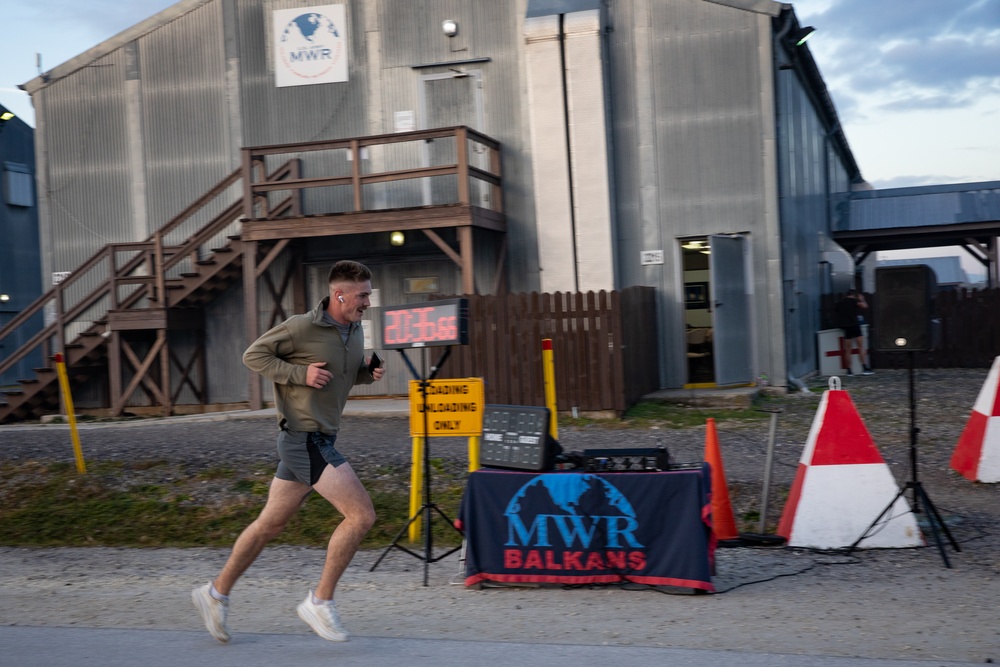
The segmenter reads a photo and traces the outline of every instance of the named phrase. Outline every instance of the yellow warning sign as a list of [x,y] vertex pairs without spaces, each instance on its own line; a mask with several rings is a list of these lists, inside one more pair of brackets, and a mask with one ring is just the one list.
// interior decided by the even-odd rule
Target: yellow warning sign
[[[480,436],[482,432],[482,416],[484,405],[484,386],[482,378],[467,378],[463,379],[429,380],[427,388],[427,409],[426,432],[427,436]],[[409,384],[410,418],[411,436],[423,436],[425,432],[424,411],[424,400],[419,381],[411,380]]]

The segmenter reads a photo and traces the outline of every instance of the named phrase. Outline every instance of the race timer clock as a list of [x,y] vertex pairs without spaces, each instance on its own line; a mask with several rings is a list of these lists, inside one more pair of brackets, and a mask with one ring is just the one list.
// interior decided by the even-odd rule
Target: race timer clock
[[486,467],[539,471],[553,470],[555,455],[562,449],[549,433],[550,420],[548,407],[501,405],[486,405],[483,414],[483,431],[480,455],[480,464]]
[[382,333],[384,349],[398,349],[434,346],[464,345],[468,343],[468,300],[463,298],[428,302],[396,306],[384,307],[382,313],[383,320]]

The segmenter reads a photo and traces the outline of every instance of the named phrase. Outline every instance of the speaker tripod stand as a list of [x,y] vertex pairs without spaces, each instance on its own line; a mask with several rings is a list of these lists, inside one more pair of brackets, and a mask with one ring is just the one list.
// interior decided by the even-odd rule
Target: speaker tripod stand
[[[448,346],[438,361],[431,369],[430,373],[426,373],[427,349],[422,350],[423,356],[424,377],[420,375],[403,350],[399,350],[414,378],[418,380],[422,399],[423,435],[423,454],[422,459],[423,481],[423,504],[400,530],[389,545],[369,570],[373,572],[394,547],[424,562],[424,573],[423,586],[429,586],[429,564],[438,561],[459,550],[461,546],[453,548],[437,556],[433,556],[432,520],[435,512],[450,526],[461,535],[454,523],[431,499],[431,479],[427,392],[432,380],[450,354],[452,347]],[[424,551],[423,555],[398,543],[410,526],[423,517]]]
[[960,552],[961,548],[956,541],[918,478],[917,445],[916,409],[914,374],[914,351],[909,351],[909,358],[910,453],[911,479],[906,483],[858,539],[848,548],[847,553],[853,552],[862,541],[872,534],[873,530],[892,509],[896,503],[908,490],[912,491],[912,509],[915,514],[920,514],[923,507],[937,546],[946,567],[951,568],[941,535],[944,534],[956,552]]

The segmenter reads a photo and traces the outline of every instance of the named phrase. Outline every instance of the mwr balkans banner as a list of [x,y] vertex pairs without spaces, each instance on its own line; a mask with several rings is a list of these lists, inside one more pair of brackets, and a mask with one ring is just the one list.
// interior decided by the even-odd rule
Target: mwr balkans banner
[[580,584],[630,582],[714,590],[710,582],[712,551],[709,493],[710,476],[706,469],[664,472],[594,474],[571,472],[543,474],[480,470],[470,475],[459,518],[467,539],[466,586],[481,582]]

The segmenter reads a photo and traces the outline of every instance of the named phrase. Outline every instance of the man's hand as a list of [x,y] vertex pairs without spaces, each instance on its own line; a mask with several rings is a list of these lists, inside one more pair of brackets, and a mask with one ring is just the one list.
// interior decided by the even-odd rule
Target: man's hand
[[327,362],[316,362],[308,365],[307,372],[306,384],[311,387],[319,389],[323,388],[332,379],[332,374],[328,371],[322,368]]
[[375,381],[380,380],[384,375],[386,370],[384,365],[383,365],[373,370],[372,374]]

